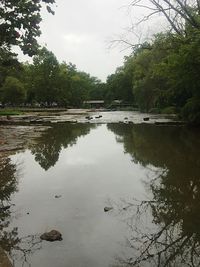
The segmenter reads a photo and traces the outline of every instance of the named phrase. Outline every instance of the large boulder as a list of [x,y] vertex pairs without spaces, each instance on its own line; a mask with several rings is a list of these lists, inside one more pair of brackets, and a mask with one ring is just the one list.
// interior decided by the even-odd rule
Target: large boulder
[[62,236],[60,232],[56,230],[51,230],[50,232],[46,232],[39,237],[43,240],[44,240],[52,242],[56,241],[60,241],[62,240]]

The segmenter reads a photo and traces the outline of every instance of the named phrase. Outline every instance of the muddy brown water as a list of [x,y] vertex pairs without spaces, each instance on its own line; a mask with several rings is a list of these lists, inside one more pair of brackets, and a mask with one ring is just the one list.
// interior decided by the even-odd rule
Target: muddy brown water
[[[199,155],[200,147],[199,130],[182,127],[178,127],[147,125],[131,125],[115,123],[107,124],[73,124],[67,123],[48,128],[22,151],[3,159],[1,163],[1,191],[0,198],[4,205],[12,205],[9,209],[1,210],[1,228],[2,232],[1,245],[9,254],[14,266],[49,267],[94,267],[126,266],[125,263],[132,262],[138,257],[137,266],[154,266],[158,265],[160,259],[156,253],[160,249],[161,259],[161,266],[171,258],[171,265],[166,266],[187,266],[193,256],[194,266],[198,266],[199,249],[200,223],[200,160]],[[62,233],[63,240],[50,243],[39,239],[40,234],[55,229]],[[149,251],[153,256],[142,259],[140,254],[152,235],[158,233],[161,228],[165,228],[159,238],[153,240]],[[194,255],[189,255],[188,248],[195,249]],[[104,207],[114,207],[109,211],[104,213]],[[162,248],[166,249],[165,254],[161,254]],[[173,250],[181,252],[171,255]]]

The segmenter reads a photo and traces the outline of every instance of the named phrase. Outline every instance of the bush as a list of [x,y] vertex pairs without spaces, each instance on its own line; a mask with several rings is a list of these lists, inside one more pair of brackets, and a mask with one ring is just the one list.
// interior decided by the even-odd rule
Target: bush
[[176,114],[176,108],[174,106],[171,106],[167,107],[161,110],[161,113],[164,114]]
[[16,110],[10,109],[6,109],[4,110],[0,110],[0,116],[6,116],[11,115],[9,116],[16,115],[22,115],[23,113],[23,112]]
[[190,98],[182,109],[181,112],[181,117],[186,120],[190,123],[196,124],[200,124],[200,98],[192,97],[194,98]]
[[160,114],[161,112],[162,111],[158,108],[151,108],[149,111],[149,113],[156,114]]

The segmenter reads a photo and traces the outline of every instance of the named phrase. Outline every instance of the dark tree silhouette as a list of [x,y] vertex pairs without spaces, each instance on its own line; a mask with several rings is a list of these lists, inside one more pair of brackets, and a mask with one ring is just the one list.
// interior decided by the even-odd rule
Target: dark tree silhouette
[[81,124],[72,124],[66,123],[68,124],[63,124],[57,125],[49,129],[43,133],[41,137],[37,139],[37,143],[32,146],[30,148],[33,155],[35,155],[35,159],[40,165],[44,170],[47,170],[55,165],[59,158],[59,155],[62,148],[66,148],[75,144],[76,144],[78,137],[86,135],[89,133],[90,129],[95,127],[95,125]]

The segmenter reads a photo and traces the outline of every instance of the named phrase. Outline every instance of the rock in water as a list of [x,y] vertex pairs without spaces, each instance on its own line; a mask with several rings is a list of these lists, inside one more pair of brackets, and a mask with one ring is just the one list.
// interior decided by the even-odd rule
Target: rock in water
[[56,230],[52,230],[49,232],[47,232],[41,235],[40,237],[43,241],[44,240],[52,242],[56,241],[60,241],[62,240],[62,236],[60,232]]
[[145,121],[149,121],[150,118],[148,117],[144,117],[143,120]]
[[107,212],[113,209],[113,207],[104,207],[104,212]]
[[61,195],[55,195],[55,198],[61,198]]

